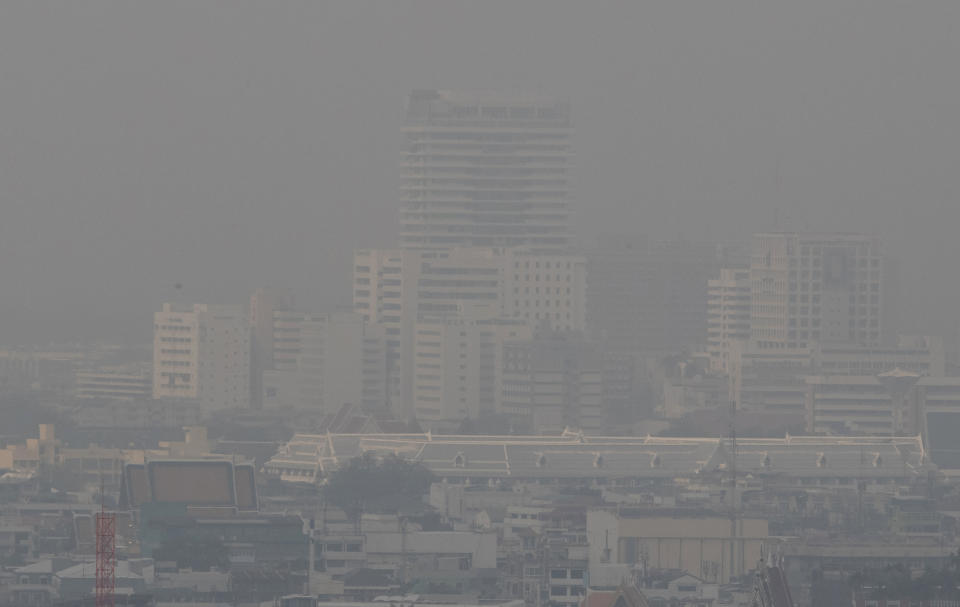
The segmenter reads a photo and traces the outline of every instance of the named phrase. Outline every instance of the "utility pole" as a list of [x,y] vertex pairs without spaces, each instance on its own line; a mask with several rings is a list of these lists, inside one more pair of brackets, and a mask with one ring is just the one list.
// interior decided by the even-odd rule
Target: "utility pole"
[[308,569],[306,579],[306,585],[305,594],[313,596],[311,583],[315,565],[315,544],[314,540],[315,526],[315,519],[311,518],[309,522],[308,533]]
[[399,523],[401,535],[401,552],[400,575],[400,581],[402,585],[406,585],[407,570],[407,533],[408,521],[406,517],[400,514],[399,519]]
[[732,579],[736,570],[736,546],[738,534],[737,515],[737,500],[736,496],[737,484],[737,450],[736,427],[736,418],[737,404],[735,399],[731,399],[730,404],[730,423],[729,432],[730,454],[730,530],[730,577]]
[[116,513],[105,511],[105,486],[101,476],[101,510],[96,515],[96,563],[95,578],[96,607],[115,607],[115,579],[116,557],[115,549]]

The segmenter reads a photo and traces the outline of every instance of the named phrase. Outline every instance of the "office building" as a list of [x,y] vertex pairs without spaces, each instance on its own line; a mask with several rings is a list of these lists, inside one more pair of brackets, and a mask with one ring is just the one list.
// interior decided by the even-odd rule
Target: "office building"
[[569,210],[570,201],[571,131],[569,111],[566,105],[553,99],[503,93],[442,90],[416,90],[408,98],[403,130],[404,144],[401,165],[401,247],[420,248],[528,246],[539,249],[564,249],[570,245]]
[[740,344],[734,349],[729,378],[735,400],[740,408],[747,411],[779,413],[791,416],[797,421],[804,420],[807,406],[808,376],[848,377],[853,376],[871,376],[896,370],[932,377],[943,377],[945,373],[945,353],[941,338],[922,336],[900,336],[895,345],[866,346],[840,343],[820,343],[803,348],[781,349],[759,348],[752,344]]
[[503,271],[504,283],[501,308],[503,317],[521,319],[538,329],[562,332],[584,332],[586,328],[586,259],[578,254],[540,254],[524,249],[508,249],[503,256]]
[[138,401],[144,401],[152,398],[152,373],[148,366],[124,366],[102,367],[77,371],[75,383],[75,394],[77,398],[85,399]]
[[722,373],[728,372],[734,342],[747,342],[750,337],[750,310],[751,302],[749,269],[721,269],[719,278],[708,280],[707,325],[707,349],[710,359],[711,369]]
[[930,455],[939,466],[954,469],[960,467],[960,459],[955,444],[956,431],[960,424],[960,377],[931,377],[897,368],[877,375],[813,376],[806,378],[807,431],[840,435],[868,434],[873,435],[907,435],[922,436]]
[[881,342],[883,268],[879,239],[869,236],[850,234],[763,233],[754,235],[750,266],[751,296],[751,336],[757,347],[765,349],[804,348],[818,341],[876,345]]
[[247,317],[240,307],[198,304],[187,306],[167,303],[154,316],[153,397],[159,399],[186,399],[195,401],[203,411],[208,412],[221,409],[246,408],[250,405],[250,379],[251,333]]

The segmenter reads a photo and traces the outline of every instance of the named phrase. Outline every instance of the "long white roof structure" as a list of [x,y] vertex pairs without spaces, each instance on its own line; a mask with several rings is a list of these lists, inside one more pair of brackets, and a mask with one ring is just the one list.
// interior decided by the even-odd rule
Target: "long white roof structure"
[[[395,454],[420,463],[442,478],[503,479],[667,479],[696,476],[726,470],[732,464],[728,438],[641,437],[600,437],[568,432],[558,436],[488,436],[412,434],[297,434],[264,465],[265,473],[290,481],[317,482],[344,462],[368,452],[380,455]],[[926,474],[933,468],[920,437],[881,437],[787,436],[780,438],[738,438],[736,469],[742,475],[796,478],[904,478]]]

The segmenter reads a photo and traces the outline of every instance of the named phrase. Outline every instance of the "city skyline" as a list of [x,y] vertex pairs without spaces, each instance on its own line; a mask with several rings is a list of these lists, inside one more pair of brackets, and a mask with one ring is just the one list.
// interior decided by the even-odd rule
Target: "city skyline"
[[[48,11],[38,6],[5,7],[2,66],[19,84],[9,90],[3,122],[12,152],[5,166],[2,282],[19,286],[0,293],[0,308],[11,321],[0,327],[0,344],[24,344],[97,339],[116,330],[114,340],[148,341],[149,305],[172,297],[176,283],[196,301],[236,301],[266,283],[290,284],[311,275],[299,296],[313,307],[341,304],[318,284],[348,284],[351,249],[380,246],[396,232],[404,99],[413,88],[531,90],[568,100],[576,121],[572,220],[581,246],[613,231],[692,240],[741,241],[762,230],[858,231],[880,236],[902,268],[904,292],[927,291],[922,313],[907,317],[911,332],[956,332],[957,324],[944,302],[956,296],[954,282],[931,279],[950,272],[956,244],[948,227],[956,220],[953,123],[943,99],[952,98],[949,59],[956,54],[956,40],[947,29],[958,8],[937,1],[925,12],[883,2],[868,13],[820,1],[790,8],[618,6],[607,15],[573,3],[525,3],[505,22],[479,7],[447,7],[414,3],[376,8],[346,3],[278,12],[236,3],[230,28],[204,7],[198,20],[183,22],[173,6],[141,6],[116,13],[93,1],[63,10],[71,19],[47,21]],[[173,37],[193,60],[170,63],[165,48]],[[101,19],[118,24],[101,36],[81,35]],[[604,28],[605,35],[588,45],[579,28]],[[269,45],[257,29],[282,33],[283,44]],[[357,69],[338,64],[341,48],[351,55]],[[88,74],[86,78],[52,78],[69,73]],[[494,46],[482,31],[499,33]],[[458,42],[434,51],[449,36]],[[805,35],[823,42],[808,48]],[[632,23],[647,24],[638,37]]]
[[960,3],[826,0],[791,3],[588,3],[581,0],[308,2],[0,2],[0,607],[231,605],[254,607],[960,607],[960,318],[957,314],[960,205],[958,82]]

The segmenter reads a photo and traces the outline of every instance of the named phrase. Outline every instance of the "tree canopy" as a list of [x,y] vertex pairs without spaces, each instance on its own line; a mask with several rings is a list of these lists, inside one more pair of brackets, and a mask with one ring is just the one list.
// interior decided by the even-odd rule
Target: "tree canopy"
[[394,513],[413,508],[422,510],[422,496],[427,493],[434,478],[433,474],[422,465],[394,455],[378,458],[370,452],[362,456],[351,459],[330,476],[323,488],[324,497],[330,504],[343,510],[352,518],[358,518],[362,512]]

